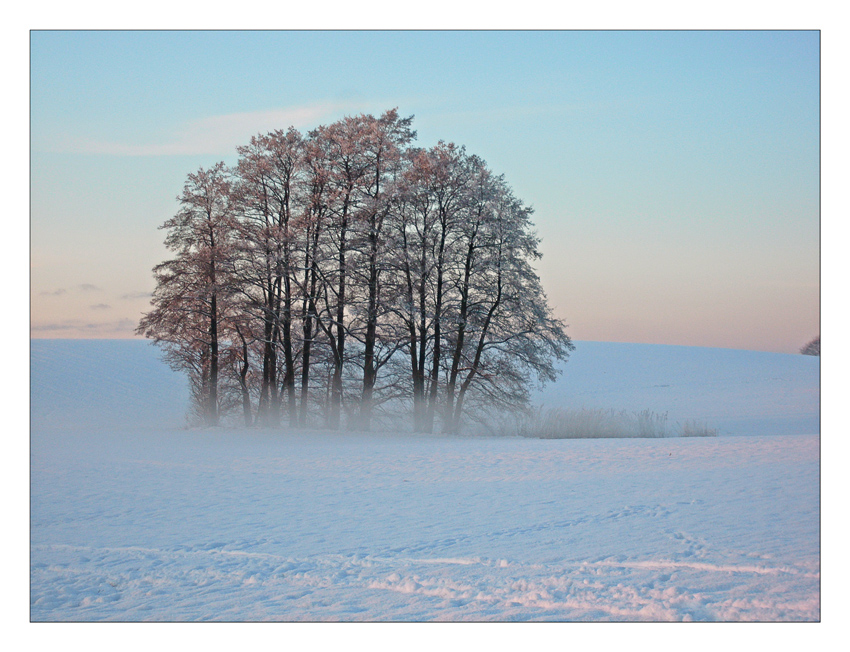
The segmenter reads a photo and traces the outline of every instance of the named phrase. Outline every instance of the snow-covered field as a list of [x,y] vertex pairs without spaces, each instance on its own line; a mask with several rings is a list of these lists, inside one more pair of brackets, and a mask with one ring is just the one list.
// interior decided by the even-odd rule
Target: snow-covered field
[[562,379],[537,396],[547,406],[667,411],[671,422],[697,418],[721,430],[718,438],[691,439],[565,440],[185,429],[186,383],[158,361],[157,351],[142,341],[32,341],[31,396],[31,620],[36,621],[332,620],[405,621],[436,620],[509,621],[644,620],[811,621],[820,619],[820,520],[819,359],[803,356],[709,349],[579,342]]

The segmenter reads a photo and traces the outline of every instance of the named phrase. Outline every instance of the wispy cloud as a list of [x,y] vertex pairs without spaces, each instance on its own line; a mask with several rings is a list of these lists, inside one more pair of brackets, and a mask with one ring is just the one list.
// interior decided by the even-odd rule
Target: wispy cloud
[[125,319],[107,322],[88,322],[80,320],[64,320],[57,322],[49,322],[35,323],[31,325],[31,335],[37,337],[134,337],[136,324],[133,320]]
[[60,296],[66,294],[67,291],[63,288],[60,288],[53,291],[44,291],[40,292],[40,295],[45,296]]
[[77,289],[83,292],[99,292],[103,289],[93,284],[85,283],[77,286]]
[[143,292],[133,292],[124,294],[120,296],[120,300],[133,300],[150,298],[153,294],[150,292],[141,291]]
[[293,126],[300,128],[317,126],[317,122],[344,109],[351,110],[351,105],[326,102],[298,107],[293,107],[263,111],[237,113],[207,117],[191,121],[165,142],[153,144],[138,144],[80,139],[67,142],[59,148],[65,152],[122,156],[168,156],[213,154],[224,155],[233,153],[236,146],[246,143],[252,135]]
[[111,308],[111,306],[107,304],[101,303],[93,305],[89,306],[91,310],[106,310]]

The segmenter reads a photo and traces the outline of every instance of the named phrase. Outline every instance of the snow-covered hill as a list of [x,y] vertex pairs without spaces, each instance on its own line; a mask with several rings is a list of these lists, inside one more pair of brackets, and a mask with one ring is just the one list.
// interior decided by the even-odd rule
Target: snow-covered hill
[[535,396],[535,400],[548,406],[581,407],[667,413],[670,422],[700,421],[718,429],[721,435],[776,434],[816,434],[820,432],[819,408],[820,400],[820,357],[728,349],[620,343],[578,342],[558,381],[547,386]]
[[816,620],[820,618],[818,359],[748,352],[580,342],[563,378],[538,396],[547,405],[669,411],[671,419],[704,419],[721,428],[720,437],[707,439],[558,440],[266,431],[184,429],[186,383],[159,362],[156,350],[142,342],[32,342],[31,519],[31,619],[36,620]]

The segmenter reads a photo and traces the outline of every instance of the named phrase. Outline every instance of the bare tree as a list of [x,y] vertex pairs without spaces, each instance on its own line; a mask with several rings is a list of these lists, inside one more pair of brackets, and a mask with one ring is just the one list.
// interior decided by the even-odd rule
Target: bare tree
[[389,258],[393,268],[395,283],[390,285],[394,295],[389,302],[405,332],[405,349],[409,360],[413,409],[413,426],[416,433],[425,429],[425,372],[429,343],[433,341],[430,329],[434,322],[429,289],[433,271],[437,212],[427,190],[421,183],[422,176],[427,174],[428,159],[425,152],[417,151],[410,154],[412,163],[404,176],[391,229],[392,249],[395,255]]
[[[263,370],[258,412],[258,420],[266,426],[278,424],[280,418],[281,394],[286,396],[291,426],[297,422],[295,403],[295,354],[293,348],[293,285],[295,274],[293,221],[295,212],[297,178],[301,168],[302,137],[297,130],[291,128],[285,132],[280,130],[252,138],[249,145],[238,148],[240,157],[236,170],[238,180],[234,187],[234,198],[239,210],[242,260],[240,270],[244,280],[243,288],[262,318]],[[283,357],[283,379],[280,395],[278,391],[278,374],[279,354]]]
[[219,395],[220,343],[228,317],[228,301],[232,292],[229,275],[234,233],[230,216],[230,187],[224,162],[208,170],[202,168],[189,176],[179,200],[181,209],[161,226],[169,231],[164,244],[175,253],[177,257],[154,267],[154,274],[157,284],[152,301],[153,309],[141,319],[137,332],[152,339],[166,350],[168,361],[173,368],[189,372],[196,406],[206,425],[216,425],[219,421]]
[[361,208],[362,186],[369,167],[361,152],[361,118],[347,117],[328,126],[322,126],[308,134],[310,139],[324,154],[327,199],[323,212],[328,226],[323,230],[324,240],[315,252],[317,259],[316,272],[321,276],[321,291],[316,297],[316,320],[325,335],[333,357],[333,367],[329,400],[328,426],[333,429],[340,428],[343,399],[343,375],[346,359],[346,343],[351,327],[349,275],[355,263],[351,240],[355,217]]
[[310,376],[314,345],[323,325],[329,340],[334,340],[329,324],[321,322],[318,310],[319,301],[324,292],[324,278],[319,267],[325,262],[321,246],[324,241],[324,231],[329,228],[329,210],[332,199],[328,153],[325,141],[313,134],[305,143],[304,157],[305,169],[305,192],[304,207],[296,228],[302,233],[303,261],[301,282],[296,278],[301,299],[302,348],[299,425],[303,426],[307,424],[310,390]]
[[471,195],[475,169],[480,163],[477,158],[467,156],[464,148],[441,142],[434,148],[412,152],[410,165],[404,176],[400,204],[394,224],[396,282],[398,286],[397,315],[407,331],[405,349],[410,359],[415,430],[433,431],[440,381],[440,372],[443,361],[445,312],[452,273],[457,261],[458,223],[469,218]]
[[539,383],[553,380],[556,373],[553,361],[566,358],[574,347],[561,322],[553,316],[533,265],[539,257],[538,239],[531,229],[531,210],[515,197],[502,177],[493,178],[482,168],[479,173],[478,196],[473,213],[478,218],[463,221],[459,226],[463,233],[460,240],[465,246],[462,271],[455,284],[460,300],[453,310],[455,327],[447,338],[455,345],[447,382],[444,428],[450,432],[457,432],[461,424],[464,406],[469,396],[477,394],[480,403],[505,409],[514,409],[527,403],[529,386],[535,376]]
[[371,116],[362,116],[360,127],[363,132],[361,139],[362,154],[368,167],[368,172],[364,177],[362,211],[358,214],[359,238],[361,260],[359,285],[363,290],[363,379],[358,426],[367,431],[371,425],[374,389],[378,370],[399,348],[395,337],[379,338],[378,328],[380,315],[387,311],[381,296],[381,274],[388,268],[386,242],[383,231],[385,222],[395,203],[394,198],[404,162],[404,149],[415,137],[415,132],[410,129],[413,117],[400,118],[396,109],[387,112],[377,119]]
[[430,150],[411,153],[413,163],[406,173],[402,205],[394,218],[395,248],[395,313],[406,333],[404,348],[411,370],[414,430],[433,431],[436,413],[441,415],[444,430],[457,432],[468,397],[512,410],[527,401],[526,387],[532,374],[545,381],[554,375],[551,359],[565,358],[572,346],[560,322],[553,318],[532,265],[539,255],[530,220],[531,211],[515,198],[503,178],[494,176],[480,158],[467,155],[463,148],[441,142]]
[[346,344],[348,338],[356,333],[363,344],[362,366],[363,374],[359,420],[361,427],[369,428],[372,394],[379,361],[375,357],[378,313],[380,309],[379,287],[380,283],[383,223],[390,206],[389,198],[405,146],[416,134],[409,129],[412,118],[400,119],[395,109],[377,118],[368,114],[348,117],[309,133],[313,144],[325,155],[327,194],[326,210],[330,222],[324,232],[324,250],[333,256],[335,265],[322,264],[331,261],[331,255],[323,256],[317,269],[323,281],[315,318],[327,336],[334,359],[329,426],[339,428],[343,393],[343,371],[347,359]]

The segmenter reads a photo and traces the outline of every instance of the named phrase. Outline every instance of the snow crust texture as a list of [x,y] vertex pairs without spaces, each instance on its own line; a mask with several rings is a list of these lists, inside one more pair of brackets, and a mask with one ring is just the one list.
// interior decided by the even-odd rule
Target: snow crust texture
[[[551,440],[179,429],[152,426],[116,427],[112,417],[62,427],[59,406],[49,420],[36,418],[39,401],[48,394],[34,364],[31,484],[31,618],[35,621],[353,620],[386,621],[454,620],[629,621],[811,621],[820,619],[819,440],[818,434],[645,440]],[[105,386],[98,398],[85,399],[90,410],[132,409]],[[173,406],[164,398],[158,416],[173,413]],[[68,393],[87,393],[84,382]]]

